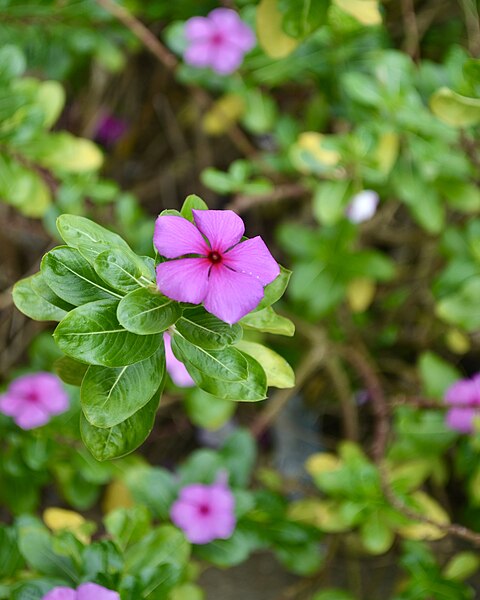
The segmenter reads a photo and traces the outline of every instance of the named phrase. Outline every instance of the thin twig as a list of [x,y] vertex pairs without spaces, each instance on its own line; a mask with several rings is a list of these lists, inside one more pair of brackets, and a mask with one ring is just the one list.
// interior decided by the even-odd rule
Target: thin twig
[[344,370],[340,361],[337,356],[330,356],[325,362],[325,369],[329,375],[339,400],[343,419],[344,436],[347,440],[358,441],[359,436],[358,411],[353,399],[352,391],[350,387],[348,378]]
[[240,194],[234,197],[234,198],[227,208],[233,210],[239,214],[246,212],[251,208],[259,205],[275,203],[282,200],[293,199],[297,199],[307,195],[309,191],[302,184],[295,183],[277,186],[271,193],[252,195]]
[[405,52],[415,60],[420,59],[420,38],[414,5],[414,0],[402,0],[401,5],[405,30],[405,40],[404,45]]
[[170,70],[175,69],[178,63],[177,59],[158,39],[147,27],[127,10],[112,0],[97,0],[98,4],[117,19],[134,34],[153,55]]

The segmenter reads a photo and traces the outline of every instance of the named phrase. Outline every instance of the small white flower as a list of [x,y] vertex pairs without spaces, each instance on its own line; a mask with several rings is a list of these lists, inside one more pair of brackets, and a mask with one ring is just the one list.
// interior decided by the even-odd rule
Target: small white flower
[[353,196],[346,210],[346,217],[352,222],[357,223],[361,223],[370,219],[374,216],[379,202],[379,196],[375,191],[369,190],[364,190]]

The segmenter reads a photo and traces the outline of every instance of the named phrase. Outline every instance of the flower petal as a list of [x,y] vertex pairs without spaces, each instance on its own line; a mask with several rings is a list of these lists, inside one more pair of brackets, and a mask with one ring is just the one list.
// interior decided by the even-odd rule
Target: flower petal
[[237,322],[256,307],[262,299],[264,295],[263,286],[261,282],[253,277],[237,272],[231,270],[222,265],[211,268],[208,284],[208,290],[204,302],[205,309],[227,323],[232,324]]
[[214,526],[214,532],[215,538],[228,539],[233,533],[235,529],[236,521],[235,516],[231,513],[223,513],[216,515]]
[[461,433],[471,433],[474,429],[474,418],[478,415],[478,411],[474,408],[451,408],[446,415],[446,422],[447,426]]
[[184,59],[187,64],[199,68],[203,68],[211,66],[215,51],[215,46],[212,45],[210,41],[206,40],[204,41],[194,41],[186,50],[184,54]]
[[45,372],[43,373],[36,373],[32,378],[38,397],[38,401],[42,407],[50,414],[59,414],[65,412],[69,407],[69,398],[59,378],[51,373]]
[[185,24],[184,31],[185,38],[189,41],[193,41],[202,40],[209,37],[213,33],[215,28],[214,25],[210,19],[204,17],[197,16],[195,17],[189,18]]
[[14,417],[21,414],[26,408],[26,403],[24,399],[20,396],[8,392],[0,396],[0,412],[8,416]]
[[96,584],[92,583],[84,583],[78,587],[77,592],[77,600],[120,600],[120,595],[116,592],[108,589]]
[[21,429],[28,430],[40,427],[46,424],[50,421],[50,414],[38,403],[29,403],[22,412],[14,417],[15,422]]
[[194,304],[200,304],[204,299],[206,295],[208,287],[208,274],[211,264],[208,259],[200,258],[187,258],[164,262],[158,265],[156,270],[157,278],[157,284],[159,291],[169,298],[181,302],[186,302]]
[[230,210],[194,210],[192,212],[194,217],[195,223],[200,231],[209,241],[211,249],[221,253],[224,252],[239,242],[243,235],[245,230],[243,221],[237,214]]
[[171,215],[164,215],[157,218],[155,225],[154,238],[154,244],[160,255],[169,258],[176,258],[188,254],[204,254],[209,252],[207,244],[198,230],[191,222],[184,218]]
[[477,392],[477,384],[472,379],[464,379],[455,382],[448,388],[445,394],[445,402],[450,405],[467,406],[471,406],[475,404],[478,398],[480,401],[480,396]]
[[237,12],[231,9],[225,8],[216,8],[209,13],[208,17],[209,21],[215,25],[216,29],[228,35],[236,30],[239,22],[243,23]]
[[77,600],[77,595],[75,590],[70,588],[64,587],[55,587],[42,597],[42,600]]
[[166,368],[168,373],[175,384],[180,387],[191,387],[195,385],[184,364],[176,358],[171,349],[171,339],[169,334],[165,332],[164,337]]
[[221,75],[227,75],[232,73],[239,68],[243,61],[243,51],[237,46],[229,41],[222,44],[215,53],[212,54],[210,67],[216,72]]
[[223,258],[223,264],[237,272],[246,274],[255,278],[265,285],[273,281],[280,273],[280,267],[271,254],[261,237],[257,237],[247,240],[239,244],[226,253]]
[[234,35],[233,34],[229,41],[240,49],[245,53],[248,52],[255,47],[256,42],[256,38],[254,33],[250,27],[241,21],[240,21],[238,25]]

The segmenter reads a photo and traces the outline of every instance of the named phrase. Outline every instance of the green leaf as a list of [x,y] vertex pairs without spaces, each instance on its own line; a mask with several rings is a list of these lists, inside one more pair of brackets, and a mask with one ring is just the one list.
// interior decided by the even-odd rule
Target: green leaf
[[343,590],[336,588],[329,588],[317,593],[313,596],[312,600],[355,600],[355,598],[349,593]]
[[418,365],[423,388],[426,395],[438,400],[442,400],[446,391],[450,386],[461,378],[460,372],[450,364],[432,352],[423,352],[420,357]]
[[461,181],[440,181],[440,191],[446,198],[450,206],[454,209],[467,213],[477,213],[480,209],[480,191],[477,186]]
[[462,127],[474,125],[480,123],[480,99],[467,97],[457,93],[446,87],[442,87],[434,93],[430,99],[430,108],[435,115],[444,122],[455,127]]
[[45,128],[50,128],[58,119],[64,107],[66,95],[63,86],[56,81],[45,81],[40,83],[38,91],[35,99],[37,104],[42,108],[44,115],[44,119],[43,124]]
[[97,274],[112,287],[121,292],[128,293],[141,287],[145,287],[153,285],[155,280],[155,274],[153,260],[147,257],[141,258],[131,251],[126,251],[124,248],[114,247],[99,254],[94,261],[93,266]]
[[11,577],[22,565],[23,561],[18,548],[14,529],[0,524],[0,578],[2,579]]
[[98,255],[105,251],[113,249],[111,246],[121,248],[127,252],[132,251],[124,239],[117,234],[84,217],[74,215],[64,214],[59,216],[56,222],[57,228],[61,236],[68,246],[81,250],[81,252],[89,261],[93,261]]
[[330,4],[330,0],[280,0],[279,7],[284,13],[283,26],[284,31],[289,35],[295,38],[303,38],[311,34],[322,25],[326,23],[327,14]]
[[60,246],[47,253],[43,258],[41,264],[41,272],[48,285],[59,297],[73,305],[78,306],[91,302],[104,299],[121,298],[119,294],[109,289],[106,283],[100,278],[86,259],[76,249],[65,246]]
[[16,526],[18,534],[18,542],[19,548],[28,565],[33,569],[45,575],[52,576],[56,576],[73,582],[77,580],[77,574],[72,560],[68,557],[57,554],[54,549],[54,542],[53,538],[47,529],[38,519],[28,516],[22,516],[17,521]]
[[196,426],[211,430],[215,430],[223,426],[232,416],[236,409],[236,404],[230,400],[218,398],[209,394],[198,388],[193,388],[186,396],[184,400],[185,409],[188,416],[192,423]]
[[53,369],[62,381],[70,385],[78,386],[79,387],[88,368],[88,365],[77,361],[68,356],[64,356],[56,360],[53,365]]
[[238,429],[228,437],[218,454],[225,464],[230,474],[230,483],[235,487],[246,487],[250,480],[255,464],[257,457],[257,451],[256,442],[248,430],[244,429]]
[[248,376],[248,364],[243,354],[235,348],[229,347],[218,350],[208,350],[193,344],[177,333],[172,338],[172,350],[179,360],[189,363],[209,377],[225,381],[237,381],[246,380]]
[[328,225],[332,225],[338,222],[344,215],[350,194],[350,183],[347,181],[327,181],[317,184],[313,199],[313,211],[314,215],[319,222]]
[[169,511],[171,506],[178,494],[178,484],[174,476],[168,470],[158,467],[152,467],[148,465],[138,465],[128,470],[125,476],[125,482],[135,501],[148,507],[154,517],[161,519],[167,519],[169,516]]
[[14,207],[19,211],[26,216],[34,218],[43,217],[51,205],[51,192],[49,187],[40,174],[34,171],[4,154],[0,159],[0,194],[3,200]]
[[179,586],[175,587],[172,591],[170,595],[170,600],[205,600],[205,593],[203,589],[197,585],[190,583],[184,583]]
[[439,301],[436,308],[436,312],[439,317],[448,322],[459,326],[470,332],[474,332],[480,328],[480,309],[478,301],[480,293],[480,277],[477,276],[470,279],[460,287],[457,293],[452,294]]
[[187,219],[192,222],[194,221],[193,216],[192,209],[199,210],[208,210],[207,204],[198,196],[194,194],[190,194],[185,200],[183,204],[180,212],[181,216]]
[[283,15],[279,8],[279,0],[261,0],[257,8],[256,17],[256,26],[259,43],[262,48],[269,57],[274,58],[282,58],[288,56],[298,46],[299,41],[284,32],[282,27]]
[[476,573],[480,566],[480,558],[473,552],[465,551],[457,554],[452,558],[448,562],[444,569],[443,574],[445,578],[460,581],[467,579]]
[[169,564],[183,569],[186,565],[190,554],[190,545],[180,531],[171,525],[162,525],[154,529],[136,544],[129,548],[125,555],[125,572],[135,573],[147,569],[154,569],[163,564]]
[[366,521],[362,523],[361,532],[361,538],[364,545],[368,552],[375,555],[387,552],[393,543],[395,536],[394,532],[389,527],[381,512],[378,509],[373,511]]
[[286,318],[276,313],[271,307],[267,307],[267,308],[250,313],[241,319],[240,324],[248,329],[250,329],[262,332],[288,336],[293,336],[295,332],[295,326],[293,322]]
[[230,325],[211,314],[201,307],[192,308],[184,311],[182,316],[176,324],[176,328],[181,334],[186,339],[194,345],[207,349],[221,349],[228,345],[233,344],[241,338],[242,330],[239,324]]
[[264,292],[264,297],[257,307],[257,311],[272,305],[282,297],[288,285],[292,272],[281,265],[280,266],[280,273],[276,279],[265,287]]
[[250,536],[245,532],[237,528],[231,537],[225,540],[216,540],[204,545],[198,545],[196,548],[196,555],[202,559],[221,567],[230,567],[241,563],[249,556],[251,549],[251,543]]
[[179,304],[164,296],[157,291],[145,288],[139,288],[126,295],[120,302],[118,306],[117,315],[119,321],[127,330],[140,335],[156,334],[164,331],[178,320],[182,313],[182,310]]
[[130,545],[139,541],[146,535],[151,528],[151,518],[150,511],[145,507],[141,505],[137,505],[127,508],[118,508],[108,513],[104,519],[105,528],[118,546],[123,551]]
[[117,368],[108,368],[100,366],[89,366],[81,386],[81,404],[84,415],[89,422],[96,427],[105,428],[111,428],[126,420],[147,404],[161,384],[165,371],[165,356],[162,344],[161,349],[147,359],[132,364]]
[[205,373],[186,360],[180,359],[185,365],[189,373],[197,385],[203,390],[220,398],[241,401],[255,401],[262,400],[266,398],[267,385],[265,372],[257,361],[248,355],[242,354],[247,364],[247,369],[248,375],[246,380],[238,381],[228,381],[219,379],[215,379],[210,375]]
[[103,160],[103,155],[99,148],[91,141],[86,139],[78,138],[66,132],[51,133],[47,136],[32,150],[33,156],[41,165],[56,172],[56,171],[70,173],[85,173],[98,170],[102,166]]
[[51,303],[37,293],[33,287],[32,283],[35,278],[41,277],[41,274],[37,274],[18,281],[13,288],[12,295],[15,306],[23,313],[34,320],[41,321],[60,321],[66,316],[67,312],[62,308]]
[[0,50],[0,80],[6,81],[21,76],[27,67],[25,56],[18,46],[10,44],[5,44]]
[[110,460],[124,456],[134,451],[146,440],[152,429],[155,421],[155,417],[159,402],[159,396],[157,392],[152,399],[141,409],[125,421],[111,428],[97,428],[90,424],[82,414],[80,418],[80,429],[82,438],[86,446],[96,460],[101,461]]
[[57,327],[54,333],[54,337],[59,347],[65,354],[82,362],[110,367],[122,367],[145,359],[152,355],[159,347],[162,342],[161,334],[139,336],[124,329],[119,323],[116,316],[117,302],[110,300],[101,300],[83,305],[70,312]]
[[239,349],[253,357],[262,367],[266,374],[267,381],[266,385],[284,389],[293,387],[295,383],[295,376],[292,368],[284,358],[272,350],[261,344],[242,340],[236,344]]

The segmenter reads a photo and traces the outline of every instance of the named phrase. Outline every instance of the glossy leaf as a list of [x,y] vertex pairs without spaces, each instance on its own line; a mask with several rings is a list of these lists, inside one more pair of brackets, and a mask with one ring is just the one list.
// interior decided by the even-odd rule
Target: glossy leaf
[[206,349],[221,349],[236,342],[241,338],[242,332],[240,325],[236,324],[230,325],[222,321],[201,307],[184,310],[182,317],[176,322],[176,328],[182,335],[186,339],[193,344]]
[[121,367],[111,368],[93,365],[89,367],[83,380],[81,390],[81,404],[84,415],[89,422],[96,427],[105,428],[113,427],[126,420],[147,404],[162,382],[165,370],[165,358],[163,344],[160,350],[145,360]]
[[149,288],[139,288],[126,295],[120,302],[118,306],[117,315],[119,321],[127,330],[140,335],[156,334],[164,331],[178,320],[182,313],[182,310],[179,304],[164,296],[159,292]]
[[153,427],[160,396],[156,393],[152,399],[141,409],[128,419],[111,428],[99,428],[90,424],[82,414],[80,418],[80,430],[83,441],[95,459],[99,461],[110,460],[124,456],[134,451],[143,443],[150,433]]
[[262,367],[266,374],[267,381],[267,385],[279,388],[290,388],[294,386],[295,382],[295,376],[292,368],[284,358],[269,348],[259,343],[241,340],[236,346],[254,358]]
[[241,319],[240,324],[246,328],[262,332],[288,336],[293,336],[295,332],[295,327],[294,323],[285,317],[277,314],[271,307],[267,307],[267,308],[257,311],[252,312]]
[[47,253],[43,258],[41,264],[41,272],[47,283],[58,296],[73,305],[78,306],[91,302],[104,299],[121,298],[119,294],[109,289],[106,283],[100,278],[86,259],[76,249],[65,246],[60,246]]
[[64,214],[59,216],[56,222],[57,228],[62,238],[67,245],[77,249],[81,249],[82,254],[89,260],[92,261],[101,253],[114,247],[118,247],[127,251],[131,251],[125,240],[117,234],[84,217],[75,215]]
[[[96,257],[93,264],[94,268],[98,275],[112,287],[121,292],[128,293],[140,287],[145,287],[154,284],[155,276],[153,260],[147,257],[141,258],[131,251],[126,251],[125,249],[113,247],[103,252]],[[82,251],[85,246],[81,246]]]
[[67,312],[62,308],[53,304],[37,293],[32,285],[34,278],[36,278],[41,274],[37,274],[18,281],[13,288],[12,295],[15,306],[23,313],[34,320],[41,321],[60,321],[66,316]]
[[146,359],[156,351],[162,342],[161,334],[139,336],[126,330],[120,325],[116,316],[117,302],[109,300],[100,300],[79,307],[69,313],[56,328],[54,337],[61,350],[67,355],[82,362],[110,367],[122,367]]
[[88,365],[77,361],[68,356],[64,356],[56,360],[52,368],[62,381],[70,385],[79,386],[81,385],[83,378],[88,368]]

